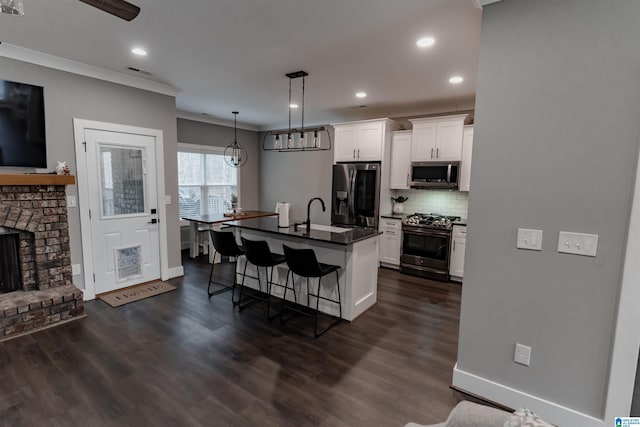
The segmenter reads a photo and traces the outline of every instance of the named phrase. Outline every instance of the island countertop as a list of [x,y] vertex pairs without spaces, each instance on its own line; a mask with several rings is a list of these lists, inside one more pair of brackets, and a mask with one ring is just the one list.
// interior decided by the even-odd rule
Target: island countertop
[[373,237],[383,234],[376,229],[358,227],[352,228],[347,231],[338,233],[322,230],[312,229],[307,233],[304,225],[299,225],[297,232],[293,226],[286,228],[278,228],[278,218],[259,218],[255,219],[247,219],[240,221],[229,221],[224,223],[224,225],[244,229],[255,230],[282,235],[296,237],[303,239],[319,241],[341,245],[349,245]]

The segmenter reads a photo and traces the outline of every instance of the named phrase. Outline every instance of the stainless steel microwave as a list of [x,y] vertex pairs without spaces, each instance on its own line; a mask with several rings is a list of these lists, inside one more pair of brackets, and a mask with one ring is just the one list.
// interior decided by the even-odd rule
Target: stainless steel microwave
[[460,162],[412,162],[411,167],[411,177],[410,186],[414,188],[429,189],[427,188],[438,189],[454,189],[458,188],[460,168]]

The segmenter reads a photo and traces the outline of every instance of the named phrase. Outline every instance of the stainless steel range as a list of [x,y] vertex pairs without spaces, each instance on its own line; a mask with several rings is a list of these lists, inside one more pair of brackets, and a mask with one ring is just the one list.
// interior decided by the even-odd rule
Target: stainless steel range
[[405,218],[402,225],[403,237],[402,252],[400,260],[400,271],[405,273],[433,279],[445,281],[449,281],[449,264],[452,223],[461,217],[447,216],[432,213],[428,214],[416,213]]

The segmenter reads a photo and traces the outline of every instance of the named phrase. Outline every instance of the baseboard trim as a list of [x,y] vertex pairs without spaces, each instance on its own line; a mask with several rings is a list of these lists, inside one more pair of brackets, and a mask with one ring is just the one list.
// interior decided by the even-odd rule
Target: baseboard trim
[[461,389],[485,399],[513,408],[527,407],[537,413],[544,420],[560,427],[571,427],[575,426],[588,427],[605,427],[604,421],[558,404],[520,391],[459,369],[456,363],[453,372],[452,386]]
[[184,276],[184,270],[183,266],[177,266],[179,267],[169,268],[168,271],[168,276],[167,280],[170,279]]

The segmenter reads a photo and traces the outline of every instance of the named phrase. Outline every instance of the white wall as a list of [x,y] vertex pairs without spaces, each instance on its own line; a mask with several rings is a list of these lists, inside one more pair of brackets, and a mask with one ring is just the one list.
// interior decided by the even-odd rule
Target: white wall
[[[150,92],[47,68],[3,57],[0,57],[1,78],[43,86],[44,92],[48,170],[54,170],[57,161],[67,161],[73,175],[76,169],[72,118],[76,118],[158,129],[163,130],[165,164],[160,166],[164,170],[166,192],[173,201],[177,201],[176,142],[176,114],[174,97]],[[176,203],[167,206],[168,248],[169,268],[181,266],[179,238],[178,208]],[[82,254],[79,212],[78,208],[68,208],[68,215],[71,252],[71,263],[82,264]],[[75,286],[84,288],[82,276],[73,276]],[[77,195],[77,186],[67,186],[67,195]]]
[[[637,159],[640,125],[640,25],[640,1],[563,0],[503,1],[485,7],[483,14],[476,108],[467,245],[457,368],[463,374],[453,381],[466,386],[473,392],[513,407],[526,403],[559,425],[592,425],[589,417],[602,418],[620,276]],[[592,258],[556,253],[559,230],[599,234],[598,257]],[[516,250],[516,228],[521,227],[545,230],[541,252]],[[516,341],[532,347],[530,368],[512,362]],[[583,421],[571,424],[567,419]]]

